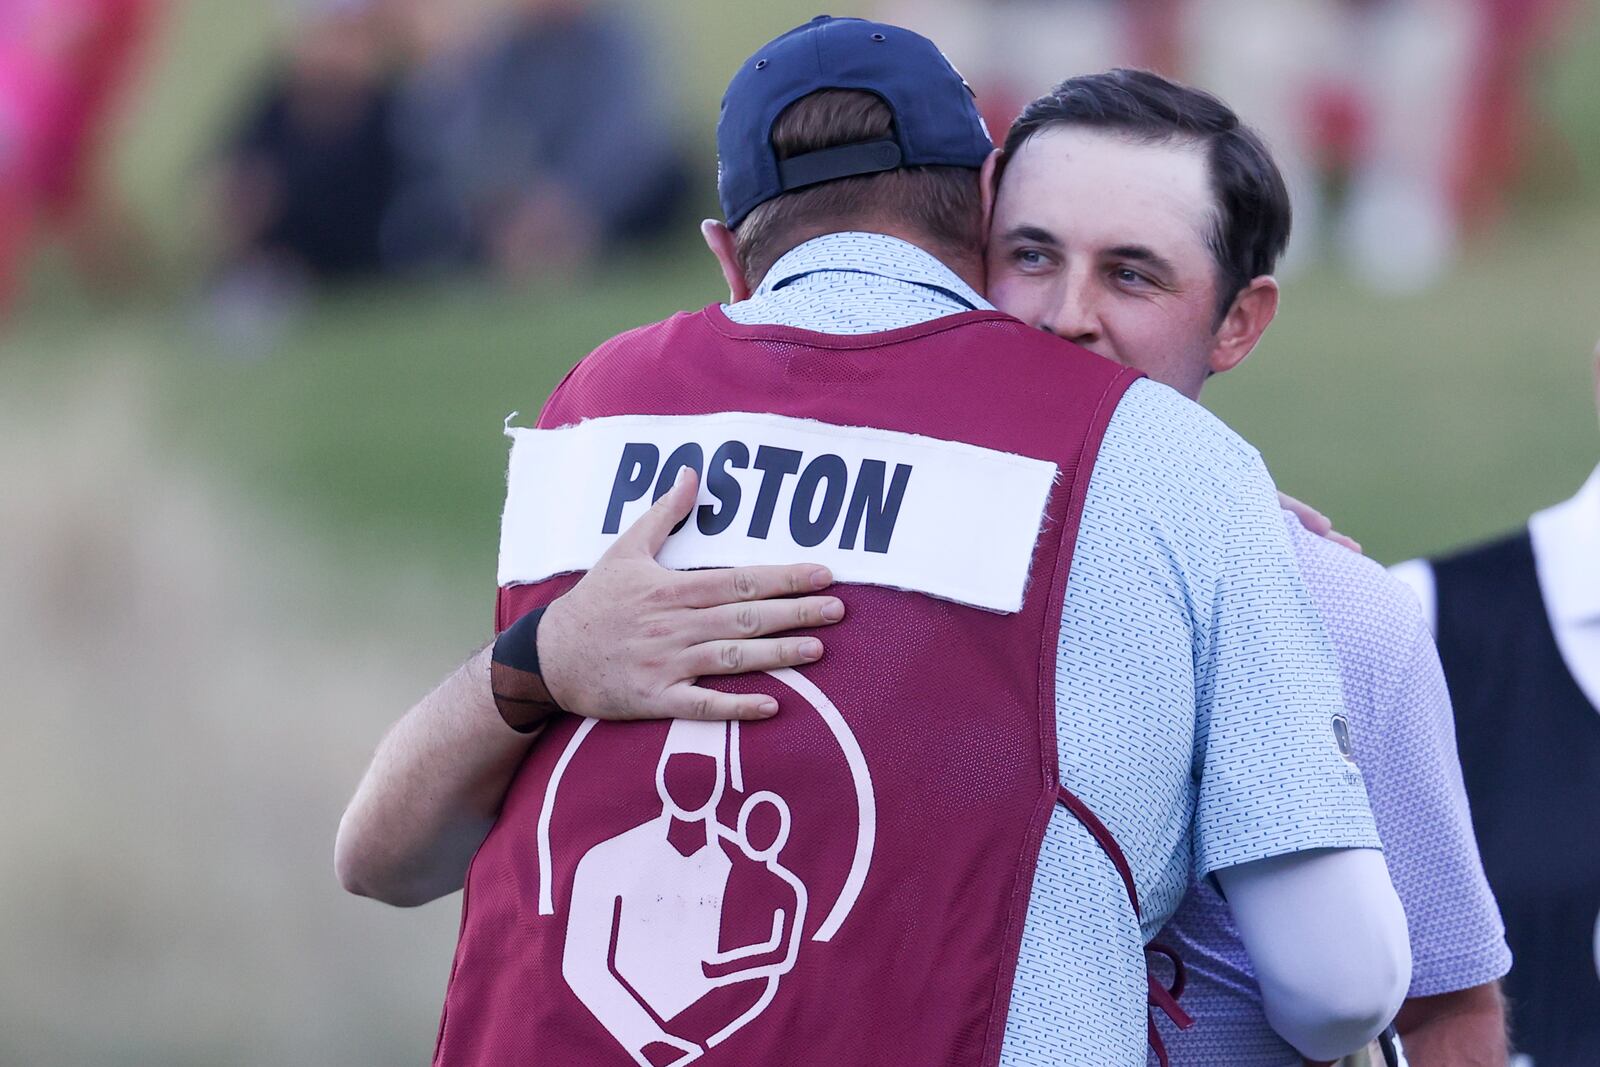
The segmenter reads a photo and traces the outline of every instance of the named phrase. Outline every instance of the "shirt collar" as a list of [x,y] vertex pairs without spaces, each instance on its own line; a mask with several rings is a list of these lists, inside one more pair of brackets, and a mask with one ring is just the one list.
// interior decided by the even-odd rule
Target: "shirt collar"
[[1600,622],[1600,467],[1597,467],[1576,495],[1566,501],[1531,516],[1529,526],[1541,579],[1541,586],[1551,618],[1557,622]]
[[776,261],[752,296],[764,298],[807,274],[845,270],[876,275],[953,294],[976,310],[994,310],[993,306],[936,257],[912,243],[888,235],[855,231],[824,235],[807,241],[786,253]]

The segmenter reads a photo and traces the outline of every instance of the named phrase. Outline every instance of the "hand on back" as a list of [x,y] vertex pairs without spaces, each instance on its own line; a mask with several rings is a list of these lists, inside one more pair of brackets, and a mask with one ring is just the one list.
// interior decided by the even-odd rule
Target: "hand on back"
[[835,596],[816,595],[834,580],[827,568],[809,563],[678,572],[661,566],[655,558],[673,529],[693,511],[699,483],[694,471],[685,468],[672,488],[624,532],[574,588],[551,604],[540,626],[538,643],[545,684],[561,708],[582,716],[609,719],[675,718],[758,719],[777,713],[777,701],[762,694],[731,695],[697,685],[698,678],[801,666],[822,657],[823,643],[815,637],[771,635],[829,625],[843,618],[845,605]]
[[1362,552],[1361,545],[1352,538],[1334,529],[1332,520],[1318,510],[1303,502],[1279,491],[1278,495],[1280,506],[1294,514],[1304,528],[1316,535],[1340,545],[1345,548],[1358,553]]

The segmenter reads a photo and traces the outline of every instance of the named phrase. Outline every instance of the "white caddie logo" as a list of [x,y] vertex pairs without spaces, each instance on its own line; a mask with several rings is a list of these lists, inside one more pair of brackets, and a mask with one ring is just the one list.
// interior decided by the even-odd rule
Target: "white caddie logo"
[[[565,929],[561,973],[574,994],[641,1067],[652,1067],[646,1048],[666,1046],[679,1053],[669,1067],[689,1065],[761,1015],[775,998],[782,978],[792,970],[805,941],[829,942],[849,915],[867,878],[876,831],[876,809],[872,783],[860,745],[836,707],[812,682],[793,670],[769,671],[815,710],[836,742],[855,791],[857,831],[849,870],[841,890],[809,938],[804,933],[814,902],[805,882],[785,864],[783,852],[793,830],[791,804],[775,790],[747,787],[738,722],[673,721],[655,767],[654,786],[662,804],[658,815],[590,847],[576,863]],[[553,887],[552,824],[560,818],[560,784],[577,751],[597,725],[591,718],[580,725],[556,764],[546,789],[537,831],[539,915],[558,919]],[[743,983],[761,983],[755,1002],[700,1043],[673,1031],[673,1020],[716,989]],[[726,912],[760,927],[760,932],[730,945]],[[718,820],[718,809],[730,789],[743,798],[731,827]]]

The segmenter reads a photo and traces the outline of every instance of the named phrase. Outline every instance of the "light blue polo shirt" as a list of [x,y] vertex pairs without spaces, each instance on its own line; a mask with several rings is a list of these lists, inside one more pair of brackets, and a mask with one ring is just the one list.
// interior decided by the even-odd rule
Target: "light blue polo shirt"
[[[1479,857],[1457,752],[1453,711],[1432,635],[1412,592],[1375,562],[1308,532],[1287,512],[1283,517],[1306,583],[1337,651],[1354,760],[1364,771],[1392,882],[1405,911],[1413,963],[1408,997],[1434,996],[1491,982],[1505,975],[1512,964],[1502,922]],[[1200,1022],[1186,1033],[1165,1029],[1173,1067],[1301,1067],[1301,1056],[1273,1031],[1265,1016],[1253,969],[1227,905],[1210,884],[1196,884],[1158,940],[1181,950],[1189,970],[1184,1005]]]
[[[1305,849],[1379,846],[1359,771],[1340,754],[1331,719],[1342,710],[1338,668],[1321,622],[1303,586],[1271,483],[1257,452],[1202,408],[1162,385],[1142,380],[1130,388],[1111,420],[1091,478],[1063,608],[1057,664],[1057,736],[1062,779],[1107,825],[1128,856],[1145,914],[1140,928],[1114,867],[1085,829],[1060,807],[1047,827],[1028,911],[1001,1057],[1004,1066],[1079,1064],[1143,1067],[1146,1052],[1144,944],[1171,916],[1193,878],[1230,866]],[[778,260],[751,299],[723,308],[732,320],[842,334],[879,333],[990,304],[936,259],[911,244],[882,235],[845,232],[810,240]]]

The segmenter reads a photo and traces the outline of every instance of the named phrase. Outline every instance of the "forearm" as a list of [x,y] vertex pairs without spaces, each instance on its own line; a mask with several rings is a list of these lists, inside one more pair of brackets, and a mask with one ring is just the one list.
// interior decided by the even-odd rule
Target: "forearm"
[[470,859],[492,825],[506,790],[531,740],[507,727],[496,709],[489,686],[489,649],[481,650],[404,715],[385,736],[342,819],[335,847],[335,867],[342,885],[351,892],[401,906],[416,906],[461,888]]
[[768,670],[812,663],[822,655],[821,642],[813,637],[779,638],[766,635],[829,625],[844,617],[844,606],[836,597],[797,595],[825,588],[833,580],[827,569],[808,564],[681,572],[661,568],[654,558],[673,528],[695,507],[697,482],[688,468],[673,487],[629,528],[574,588],[555,600],[536,627],[536,656],[503,651],[498,683],[509,710],[502,719],[491,684],[491,648],[481,650],[401,718],[384,739],[341,822],[335,849],[335,868],[346,890],[397,905],[417,905],[461,888],[473,853],[488,833],[531,739],[506,725],[535,723],[544,698],[573,714],[612,719],[683,717],[702,719],[765,718],[777,712],[777,700],[762,693],[739,694],[700,687],[701,676]]
[[1397,1020],[1408,1063],[1413,1067],[1505,1067],[1509,1057],[1503,1001],[1497,983],[1491,983],[1436,996],[1407,999]]
[[[1493,982],[1464,990],[1434,996],[1407,998],[1396,1020],[1407,1064],[1411,1067],[1507,1067],[1509,1052],[1503,1002],[1497,983]],[[1303,1067],[1337,1067],[1336,1061],[1315,1061],[1306,1059]]]
[[1275,1029],[1309,1060],[1330,1060],[1348,1054],[1378,1035],[1399,1008],[1410,977],[1410,956],[1404,915],[1379,853],[1365,848],[1301,853],[1248,863],[1217,872],[1259,981],[1265,1013]]

